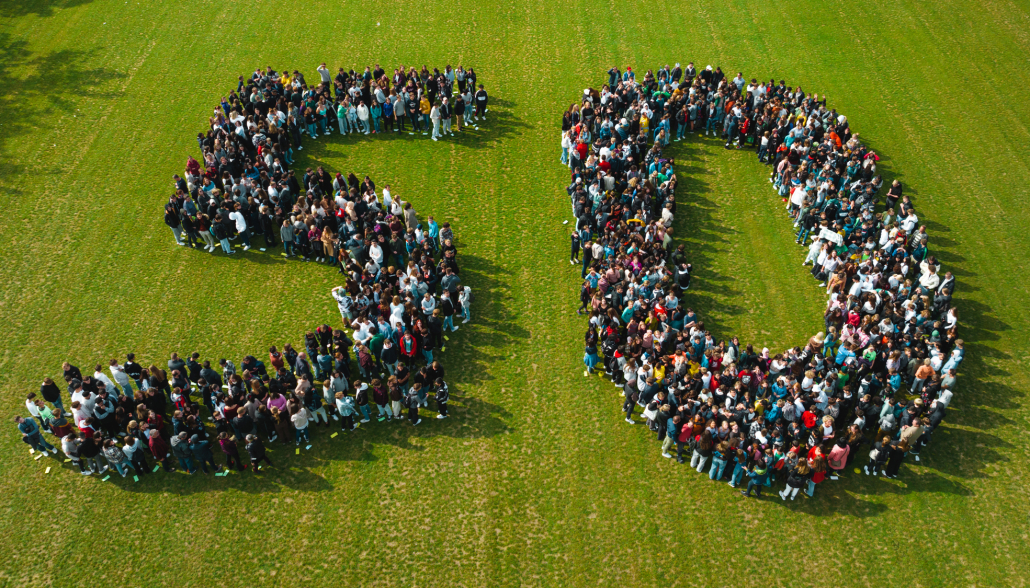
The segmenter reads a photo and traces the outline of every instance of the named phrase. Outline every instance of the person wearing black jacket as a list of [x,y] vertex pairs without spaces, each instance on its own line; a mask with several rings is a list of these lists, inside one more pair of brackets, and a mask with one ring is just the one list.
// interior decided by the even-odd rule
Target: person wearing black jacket
[[437,404],[438,414],[437,419],[444,419],[448,417],[449,388],[442,378],[436,378],[435,383],[436,388],[435,399]]
[[229,234],[226,229],[224,223],[220,222],[213,222],[211,228],[215,238],[218,239],[223,250],[227,254],[234,254],[235,252],[230,246],[228,238]]
[[883,436],[880,440],[876,442],[870,452],[868,464],[862,468],[866,475],[876,476],[879,470],[887,460],[889,456],[891,448],[891,440],[889,436]]
[[50,377],[45,377],[40,389],[40,394],[44,400],[50,403],[56,408],[64,410],[64,407],[61,398],[60,389]]
[[474,95],[475,109],[474,119],[478,121],[481,117],[485,121],[485,115],[487,111],[488,96],[484,88],[483,84],[479,84],[478,89]]
[[179,215],[175,208],[172,204],[166,204],[165,209],[164,222],[172,231],[177,244],[177,245],[183,246],[187,244],[182,241],[182,235],[181,220]]
[[259,463],[262,461],[266,462],[269,467],[274,467],[266,454],[265,448],[261,440],[255,435],[251,434],[246,436],[246,449],[250,457],[251,464],[255,473],[260,472]]
[[806,459],[802,456],[798,462],[788,475],[785,491],[778,493],[784,502],[789,494],[793,501],[801,488],[807,486],[808,481],[812,475],[812,471]]

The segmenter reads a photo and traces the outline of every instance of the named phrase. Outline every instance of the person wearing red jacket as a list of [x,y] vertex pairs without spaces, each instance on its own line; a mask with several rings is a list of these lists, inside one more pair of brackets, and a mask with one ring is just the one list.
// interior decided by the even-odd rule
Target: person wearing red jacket
[[418,351],[418,341],[408,330],[401,338],[399,347],[401,355],[405,363],[410,366],[415,364],[415,358]]
[[162,466],[165,472],[173,472],[174,468],[168,458],[169,453],[167,444],[157,430],[151,429],[148,433],[149,436],[148,445],[153,456]]

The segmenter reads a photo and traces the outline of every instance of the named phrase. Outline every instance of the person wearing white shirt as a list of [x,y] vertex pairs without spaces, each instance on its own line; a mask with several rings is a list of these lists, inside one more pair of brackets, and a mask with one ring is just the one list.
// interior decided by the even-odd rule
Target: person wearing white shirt
[[372,326],[370,321],[366,318],[364,319],[360,318],[350,324],[354,330],[354,341],[365,346],[372,337]]
[[117,394],[118,387],[114,383],[107,375],[102,372],[102,366],[98,363],[95,367],[95,371],[93,377],[97,380],[104,383],[105,387],[110,393]]
[[424,315],[431,316],[436,307],[436,301],[429,292],[426,292],[422,301],[421,300],[421,305]]
[[918,224],[918,217],[913,210],[902,222],[901,227],[907,234],[911,234]]
[[369,248],[369,255],[372,260],[376,265],[382,267],[384,260],[384,254],[382,249],[376,241],[373,241]]
[[249,250],[250,246],[249,234],[246,221],[242,211],[241,205],[238,202],[235,206],[235,210],[229,214],[229,219],[235,221],[237,230],[244,244],[243,250],[245,251]]
[[125,393],[127,395],[131,396],[132,394],[131,378],[126,374],[124,366],[118,363],[117,360],[112,359],[109,365],[109,369],[114,379],[119,386]]
[[360,133],[362,130],[365,135],[370,135],[369,116],[369,109],[362,100],[357,107],[357,116],[360,127]]
[[438,138],[442,136],[440,132],[441,120],[442,116],[439,108],[435,103],[432,107],[430,114],[430,118],[433,124],[432,141],[438,141]]

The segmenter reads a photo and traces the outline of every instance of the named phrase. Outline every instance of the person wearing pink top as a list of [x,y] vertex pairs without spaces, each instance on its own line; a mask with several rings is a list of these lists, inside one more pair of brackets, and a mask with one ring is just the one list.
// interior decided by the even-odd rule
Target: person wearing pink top
[[850,447],[845,438],[842,436],[837,440],[835,445],[830,452],[828,458],[828,464],[831,470],[830,480],[837,480],[840,472],[845,468],[850,451]]

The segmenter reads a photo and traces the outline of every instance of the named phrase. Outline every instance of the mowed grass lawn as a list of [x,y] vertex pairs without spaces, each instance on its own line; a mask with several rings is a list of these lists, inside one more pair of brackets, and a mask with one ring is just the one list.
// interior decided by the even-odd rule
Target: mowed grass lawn
[[[1027,424],[1027,232],[1030,21],[1026,1],[645,3],[457,2],[143,2],[119,0],[3,0],[0,4],[0,317],[0,455],[0,584],[14,586],[352,586],[1025,585],[1030,571]],[[968,350],[950,414],[919,465],[907,464],[896,481],[855,476],[821,484],[814,499],[750,501],[666,459],[644,428],[625,425],[611,384],[581,375],[583,320],[577,316],[578,271],[567,264],[567,173],[558,163],[560,113],[613,64],[641,69],[691,60],[824,93],[880,155],[886,178],[900,177],[929,228],[931,249],[960,280],[956,297]],[[58,461],[33,462],[9,420],[45,375],[57,378],[65,358],[82,367],[133,351],[147,362],[163,363],[171,351],[236,359],[288,341],[299,345],[303,331],[339,317],[327,291],[337,283],[333,270],[254,251],[230,259],[176,248],[159,212],[217,99],[256,66],[299,68],[311,80],[321,60],[332,66],[473,65],[494,99],[488,123],[477,132],[435,144],[420,136],[324,140],[302,152],[297,163],[369,175],[457,230],[464,281],[475,290],[474,322],[453,336],[443,358],[452,385],[454,418],[417,427],[376,425],[334,439],[317,429],[310,453],[274,448],[276,468],[261,476],[193,477],[160,474],[141,480],[83,478]],[[805,269],[780,205],[751,151],[727,152],[715,141],[694,138],[674,147],[683,186],[676,233],[688,243],[698,273],[688,299],[718,332],[776,350],[803,342],[821,327],[822,296]]]

